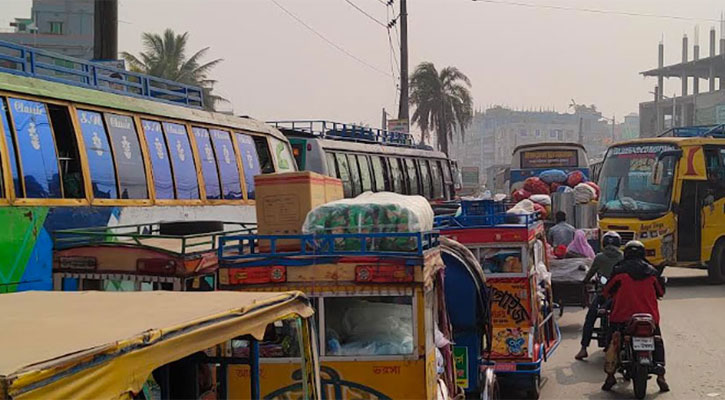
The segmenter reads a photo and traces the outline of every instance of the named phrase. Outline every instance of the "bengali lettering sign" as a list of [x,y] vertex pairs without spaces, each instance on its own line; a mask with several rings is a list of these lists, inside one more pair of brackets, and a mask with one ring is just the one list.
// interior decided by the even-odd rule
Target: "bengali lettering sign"
[[521,168],[546,168],[569,167],[578,167],[578,155],[577,150],[536,150],[534,151],[523,151],[521,154]]

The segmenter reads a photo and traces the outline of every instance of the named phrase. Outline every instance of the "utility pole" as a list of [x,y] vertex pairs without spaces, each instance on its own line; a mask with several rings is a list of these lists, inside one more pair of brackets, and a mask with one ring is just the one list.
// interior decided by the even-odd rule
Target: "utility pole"
[[118,0],[95,0],[94,7],[94,49],[93,56],[94,60],[116,60],[118,57]]
[[401,42],[400,57],[400,97],[398,119],[405,120],[408,127],[410,126],[409,115],[409,92],[408,83],[409,79],[408,66],[408,46],[407,23],[407,0],[400,0],[400,13],[399,17],[400,21],[400,38]]

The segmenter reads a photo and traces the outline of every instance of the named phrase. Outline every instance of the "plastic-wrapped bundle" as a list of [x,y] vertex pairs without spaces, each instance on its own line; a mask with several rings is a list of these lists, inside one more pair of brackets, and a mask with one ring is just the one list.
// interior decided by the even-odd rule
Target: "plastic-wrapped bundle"
[[549,185],[537,177],[528,177],[524,182],[524,189],[528,191],[533,194],[549,194],[550,190]]
[[568,186],[573,188],[574,187],[580,183],[584,182],[587,180],[585,175],[580,171],[576,170],[577,171],[573,171],[568,174],[566,182]]
[[580,204],[585,204],[596,199],[597,196],[595,188],[585,183],[579,183],[574,189],[574,194],[576,202]]
[[531,193],[524,189],[517,189],[512,192],[512,197],[514,201],[518,202],[522,200],[527,199],[531,196]]
[[566,182],[567,178],[567,174],[563,171],[558,169],[553,169],[544,171],[539,174],[539,178],[544,182],[548,184],[556,183],[560,184]]
[[[434,213],[428,201],[423,196],[408,196],[387,192],[366,192],[355,198],[339,200],[319,206],[309,212],[301,230],[307,234],[373,233],[378,232],[396,233],[401,232],[423,232],[432,230],[433,226]],[[373,243],[367,243],[367,249],[385,251],[390,250],[403,251],[407,250],[411,251],[417,249],[417,241],[412,238],[387,238],[383,237]],[[357,250],[361,249],[360,239],[339,239],[335,244],[337,250]]]

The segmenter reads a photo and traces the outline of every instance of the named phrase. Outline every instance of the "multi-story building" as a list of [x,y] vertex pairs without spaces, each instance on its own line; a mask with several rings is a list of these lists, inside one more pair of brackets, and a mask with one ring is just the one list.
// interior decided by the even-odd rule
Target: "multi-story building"
[[14,31],[0,33],[0,40],[8,41],[51,51],[74,57],[92,60],[94,43],[94,0],[33,0],[30,18],[17,18],[10,24]]
[[[716,32],[714,28],[710,30],[709,41],[709,57],[700,58],[699,38],[696,30],[692,59],[688,55],[688,38],[685,34],[682,40],[682,56],[681,63],[664,66],[664,43],[659,43],[658,68],[642,72],[645,77],[657,77],[657,85],[654,91],[654,100],[640,103],[640,136],[645,137],[653,137],[672,127],[699,125],[725,124],[725,20],[721,24],[721,33],[719,41],[719,54],[716,53]],[[664,84],[664,78],[679,78],[681,86],[680,95],[667,96],[667,89]],[[701,80],[707,84],[707,88],[700,86]]]
[[519,111],[499,106],[475,112],[471,126],[466,131],[465,141],[460,140],[457,134],[451,144],[451,157],[458,160],[460,167],[479,167],[482,185],[491,186],[490,177],[494,175],[495,166],[505,166],[510,164],[514,147],[524,144],[547,142],[581,142],[587,149],[589,154],[593,156],[604,152],[607,146],[613,142],[611,123],[604,119],[594,106],[576,105],[574,113],[560,113],[552,111]]

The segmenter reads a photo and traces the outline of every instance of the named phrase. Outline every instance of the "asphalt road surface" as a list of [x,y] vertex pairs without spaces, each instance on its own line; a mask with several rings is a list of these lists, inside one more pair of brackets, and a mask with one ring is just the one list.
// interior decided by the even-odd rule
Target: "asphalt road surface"
[[[647,399],[667,400],[672,399],[725,399],[725,285],[719,286],[707,285],[706,271],[675,268],[668,268],[664,274],[669,278],[666,295],[660,304],[661,322],[666,352],[667,378],[671,388],[670,393],[659,393],[654,377],[648,381]],[[585,310],[567,308],[559,321],[563,339],[561,345],[551,359],[543,365],[541,399],[623,399],[634,398],[631,383],[624,383],[618,373],[618,383],[612,392],[603,392],[600,388],[605,376],[603,369],[603,353],[593,341],[589,348],[589,357],[587,361],[577,361],[573,359],[580,346],[581,327],[585,316]]]

